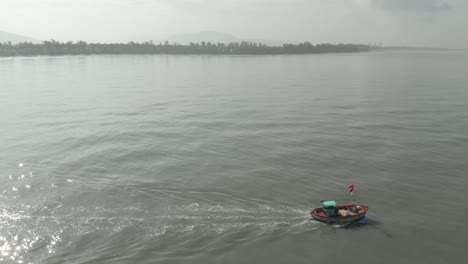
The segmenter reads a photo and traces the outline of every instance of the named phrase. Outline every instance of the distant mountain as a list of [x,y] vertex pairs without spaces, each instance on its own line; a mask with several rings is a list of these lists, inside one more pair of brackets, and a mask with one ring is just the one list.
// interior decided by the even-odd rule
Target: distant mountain
[[244,41],[249,42],[253,42],[276,46],[277,45],[282,45],[283,43],[278,41],[264,40],[258,40],[242,38],[237,37],[231,34],[213,31],[202,31],[204,32],[192,33],[183,33],[172,36],[167,39],[170,43],[187,44],[191,42],[195,43],[199,43],[203,41],[207,42],[218,43],[223,43],[240,42]]
[[21,42],[27,42],[40,43],[40,41],[31,37],[13,34],[7,32],[1,31],[0,32],[0,43],[3,42],[7,42],[9,41],[13,43],[13,44]]
[[242,40],[230,34],[211,31],[203,31],[205,32],[193,33],[183,33],[175,35],[169,38],[168,41],[172,43],[173,42],[180,44],[189,44],[190,42],[199,43],[203,41],[216,43],[220,42],[224,43],[233,42],[238,42]]

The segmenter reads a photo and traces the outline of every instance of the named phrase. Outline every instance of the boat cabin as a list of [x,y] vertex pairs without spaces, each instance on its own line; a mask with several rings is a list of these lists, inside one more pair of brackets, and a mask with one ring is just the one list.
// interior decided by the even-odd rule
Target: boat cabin
[[322,202],[324,211],[327,216],[337,216],[337,203],[334,201],[330,200],[328,201],[324,201]]

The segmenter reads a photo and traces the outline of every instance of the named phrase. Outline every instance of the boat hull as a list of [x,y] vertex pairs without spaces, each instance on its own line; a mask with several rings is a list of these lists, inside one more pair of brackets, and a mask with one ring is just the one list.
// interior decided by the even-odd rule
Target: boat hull
[[340,215],[334,216],[329,216],[325,214],[322,208],[316,208],[311,211],[311,215],[315,220],[326,223],[339,224],[344,224],[356,222],[361,220],[366,217],[366,214],[368,210],[368,206],[362,205],[359,206],[360,208],[361,209],[354,212],[349,210],[354,206],[352,205],[346,205],[344,206],[339,206],[338,209],[341,210],[345,210],[349,211],[349,215],[345,216]]

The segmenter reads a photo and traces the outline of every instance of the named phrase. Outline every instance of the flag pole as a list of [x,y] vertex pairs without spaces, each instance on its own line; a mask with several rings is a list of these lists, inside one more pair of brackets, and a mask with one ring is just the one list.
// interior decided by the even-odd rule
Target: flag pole
[[353,204],[354,206],[355,204],[355,200],[353,194],[354,190],[354,186],[353,184],[349,186],[348,187],[349,191],[352,198]]

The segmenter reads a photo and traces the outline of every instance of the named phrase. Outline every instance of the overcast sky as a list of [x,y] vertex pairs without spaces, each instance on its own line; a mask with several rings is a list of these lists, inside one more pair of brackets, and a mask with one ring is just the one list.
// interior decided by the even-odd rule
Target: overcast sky
[[242,38],[275,40],[296,42],[300,41],[325,42],[381,43],[387,45],[401,45],[468,48],[468,0],[0,0],[0,30],[34,37],[38,39],[77,40],[108,42],[155,40],[159,41],[174,34],[184,32],[195,32],[211,30],[229,33]]

